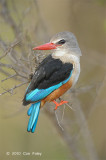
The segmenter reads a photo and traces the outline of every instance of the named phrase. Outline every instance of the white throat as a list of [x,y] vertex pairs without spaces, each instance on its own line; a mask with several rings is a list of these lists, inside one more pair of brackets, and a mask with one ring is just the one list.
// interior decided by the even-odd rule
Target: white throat
[[57,49],[52,55],[56,57],[60,57],[66,54],[66,51],[64,50]]

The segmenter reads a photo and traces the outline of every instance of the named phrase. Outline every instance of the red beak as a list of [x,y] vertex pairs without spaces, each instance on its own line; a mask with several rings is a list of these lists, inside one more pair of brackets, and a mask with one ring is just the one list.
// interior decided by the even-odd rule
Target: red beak
[[49,50],[56,49],[57,45],[53,43],[47,43],[42,45],[41,45],[34,48],[32,49],[35,50]]

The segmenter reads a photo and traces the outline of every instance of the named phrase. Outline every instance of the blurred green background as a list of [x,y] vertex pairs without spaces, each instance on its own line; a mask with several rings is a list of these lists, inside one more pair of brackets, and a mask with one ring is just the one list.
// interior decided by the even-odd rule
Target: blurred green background
[[[78,94],[77,98],[81,105],[82,110],[87,121],[88,126],[94,148],[96,154],[95,159],[106,160],[106,88],[106,1],[104,0],[32,0],[10,0],[6,1],[8,7],[9,13],[18,28],[17,33],[13,33],[13,28],[15,27],[8,23],[8,18],[3,18],[2,14],[3,9],[3,0],[0,0],[2,3],[0,3],[0,39],[8,45],[9,43],[14,41],[15,37],[20,33],[26,35],[31,38],[28,43],[32,43],[34,47],[37,44],[41,44],[48,41],[49,37],[58,32],[64,31],[66,30],[74,33],[78,40],[78,42],[82,52],[81,63],[81,72],[79,80],[77,86],[77,88],[89,86],[90,89],[85,89],[85,91]],[[29,117],[26,114],[28,107],[22,107],[22,101],[27,85],[22,87],[15,90],[15,94],[12,96],[8,93],[4,95],[0,96],[0,159],[5,160],[16,160],[20,159],[25,160],[35,159],[48,160],[70,160],[82,159],[74,155],[80,151],[82,156],[87,160],[94,160],[92,154],[93,150],[88,153],[87,149],[85,152],[85,142],[88,145],[86,131],[79,136],[80,132],[79,128],[84,127],[83,124],[79,127],[74,124],[77,118],[79,122],[81,117],[75,116],[76,115],[75,111],[70,110],[66,106],[64,118],[67,119],[68,117],[68,124],[65,124],[69,133],[70,137],[77,136],[73,139],[77,141],[72,141],[73,145],[77,142],[77,148],[73,156],[73,151],[57,128],[52,117],[45,113],[45,109],[41,110],[37,127],[36,132],[33,134],[26,132],[28,120]],[[0,93],[4,92],[4,89],[8,89],[20,82],[11,79],[7,81],[0,82]],[[21,152],[21,154],[24,152],[39,152],[43,154],[41,156],[27,155],[25,156],[21,155],[11,156],[12,152]],[[2,62],[7,64],[11,63],[8,57],[2,60]],[[1,80],[7,77],[2,73],[0,73],[0,80]],[[65,95],[68,100],[70,99],[70,91]],[[50,104],[45,106],[46,109],[53,106]],[[26,36],[23,43],[27,43]],[[3,52],[0,48],[0,57]],[[6,155],[6,152],[10,152],[10,155]],[[85,141],[82,139],[85,135]],[[9,70],[10,74],[12,72]]]

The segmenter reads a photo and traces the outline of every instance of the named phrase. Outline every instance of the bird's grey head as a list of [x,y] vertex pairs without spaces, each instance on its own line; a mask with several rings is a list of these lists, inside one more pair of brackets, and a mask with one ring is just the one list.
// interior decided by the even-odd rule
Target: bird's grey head
[[[82,54],[81,55],[81,51],[80,49],[76,38],[73,33],[67,31],[61,32],[60,32],[53,36],[51,40],[49,41],[52,43],[56,44],[57,48],[56,46],[55,53],[58,51],[62,51],[63,53],[72,54],[77,56],[81,56]],[[61,55],[61,52],[60,53]]]

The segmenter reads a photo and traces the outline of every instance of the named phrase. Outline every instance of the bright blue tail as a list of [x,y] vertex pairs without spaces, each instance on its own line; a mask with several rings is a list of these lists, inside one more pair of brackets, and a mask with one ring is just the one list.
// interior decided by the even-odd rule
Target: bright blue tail
[[29,120],[28,125],[27,131],[30,132],[30,131],[33,132],[35,131],[38,119],[40,108],[40,103],[42,102],[39,102],[32,104],[29,109],[27,113],[29,117],[30,116]]

